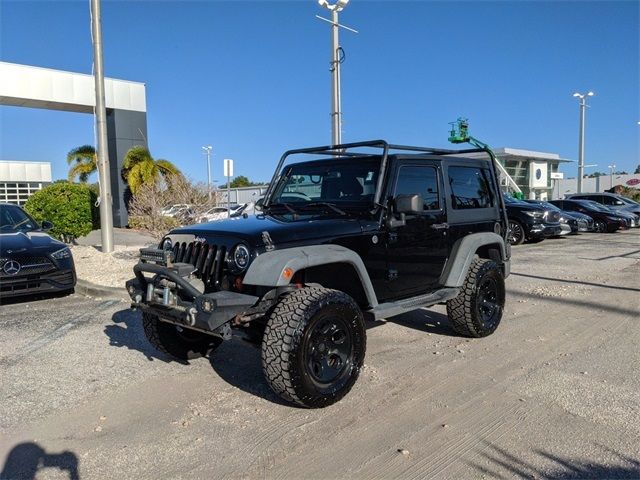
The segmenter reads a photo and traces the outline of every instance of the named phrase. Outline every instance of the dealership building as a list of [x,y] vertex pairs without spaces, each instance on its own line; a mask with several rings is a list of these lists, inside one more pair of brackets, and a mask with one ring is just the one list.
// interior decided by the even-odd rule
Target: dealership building
[[11,203],[19,205],[24,205],[29,196],[38,191],[52,182],[51,164],[47,162],[23,161],[0,161],[0,203]]

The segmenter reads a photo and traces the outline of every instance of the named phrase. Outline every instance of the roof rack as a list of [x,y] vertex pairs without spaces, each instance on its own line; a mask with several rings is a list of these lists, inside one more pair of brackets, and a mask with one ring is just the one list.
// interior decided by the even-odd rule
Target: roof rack
[[338,158],[363,157],[364,156],[369,157],[374,155],[370,153],[358,152],[354,152],[353,149],[364,148],[378,148],[382,150],[381,155],[382,157],[374,201],[375,205],[380,205],[380,199],[384,178],[384,174],[386,167],[389,153],[396,154],[402,152],[416,152],[437,155],[449,155],[485,152],[494,160],[492,152],[486,149],[478,148],[457,150],[437,148],[390,144],[384,140],[373,140],[369,141],[306,148],[289,150],[282,155],[265,195],[265,207],[269,205],[272,192],[284,163],[289,156],[300,154],[326,155]]

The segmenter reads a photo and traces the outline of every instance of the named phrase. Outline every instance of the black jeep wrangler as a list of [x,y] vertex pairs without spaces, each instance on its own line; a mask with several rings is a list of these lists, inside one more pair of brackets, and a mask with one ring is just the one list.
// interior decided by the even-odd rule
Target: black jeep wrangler
[[[283,398],[306,407],[324,407],[339,400],[354,386],[364,361],[366,342],[364,315],[378,319],[445,302],[452,327],[460,334],[479,338],[493,333],[501,320],[505,298],[504,278],[509,275],[510,246],[506,240],[508,224],[493,155],[490,150],[450,150],[390,145],[382,140],[288,151],[282,156],[258,215],[178,228],[167,234],[157,249],[142,249],[140,262],[134,267],[135,278],[126,283],[133,307],[141,310],[145,334],[155,348],[182,360],[208,354],[235,330],[261,340],[263,373],[272,389]],[[464,153],[487,152],[487,159],[465,158]],[[292,155],[312,156],[310,160],[290,164]]]

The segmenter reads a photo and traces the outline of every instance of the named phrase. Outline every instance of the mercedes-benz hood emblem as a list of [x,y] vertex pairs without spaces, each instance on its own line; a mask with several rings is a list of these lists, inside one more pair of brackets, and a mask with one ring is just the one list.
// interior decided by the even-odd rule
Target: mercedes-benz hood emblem
[[3,266],[3,271],[8,275],[15,275],[19,273],[21,269],[21,264],[14,260],[8,260]]

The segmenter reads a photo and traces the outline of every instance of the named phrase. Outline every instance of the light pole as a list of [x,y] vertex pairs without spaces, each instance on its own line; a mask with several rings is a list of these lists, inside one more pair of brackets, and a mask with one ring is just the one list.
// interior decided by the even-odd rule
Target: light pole
[[572,95],[580,99],[580,116],[579,139],[579,146],[578,157],[579,157],[577,185],[577,193],[582,193],[582,183],[584,172],[584,129],[586,102],[586,97],[590,97],[595,94],[591,90],[586,94],[582,94],[577,92]]
[[340,68],[341,64],[344,60],[344,53],[339,44],[339,28],[341,27],[356,33],[357,31],[339,24],[339,12],[345,8],[349,0],[338,0],[332,4],[327,0],[318,0],[319,5],[329,10],[332,14],[331,21],[318,16],[316,17],[332,24],[332,48],[331,65],[330,70],[332,74],[332,109],[331,113],[332,133],[332,145],[337,145],[341,143],[342,114],[341,109],[341,89]]
[[203,146],[202,148],[204,152],[204,153],[207,157],[207,178],[208,196],[210,203],[211,201],[212,196],[211,187],[211,176],[210,159],[212,148],[211,144],[207,146]]
[[610,165],[608,165],[608,167],[610,170],[610,188],[612,188],[612,183],[613,179],[612,179],[614,172],[615,167],[616,169],[616,165],[614,164]]
[[105,96],[102,40],[100,0],[91,0],[91,20],[94,60],[95,106],[95,112],[97,139],[97,161],[99,181],[100,203],[101,246],[102,252],[109,253],[113,251],[114,236],[113,229],[113,220],[112,201],[108,149]]

